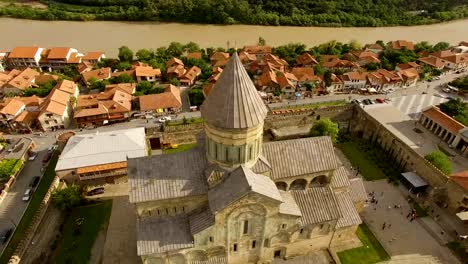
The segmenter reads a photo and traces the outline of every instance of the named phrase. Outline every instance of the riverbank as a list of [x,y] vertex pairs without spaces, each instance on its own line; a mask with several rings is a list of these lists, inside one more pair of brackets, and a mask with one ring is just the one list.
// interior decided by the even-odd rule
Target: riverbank
[[150,21],[212,24],[229,25],[239,24],[247,25],[302,26],[341,27],[369,27],[425,25],[468,18],[468,6],[454,3],[442,3],[436,0],[428,0],[420,2],[416,5],[408,2],[397,3],[391,0],[382,0],[377,3],[370,4],[365,0],[348,0],[345,5],[339,0],[318,0],[306,4],[293,0],[253,2],[248,0],[225,1],[207,0],[203,1],[193,0],[174,0],[169,2],[152,0],[144,1],[129,1],[117,0],[113,1],[59,0],[24,1],[6,0],[0,0],[0,16],[28,19],[43,20],[100,21]]
[[98,50],[105,52],[108,57],[116,57],[118,48],[124,44],[134,50],[166,46],[171,42],[187,43],[191,41],[198,43],[202,48],[213,47],[241,47],[257,43],[259,37],[265,38],[270,46],[279,46],[294,42],[303,43],[310,47],[333,40],[346,43],[352,40],[356,40],[361,43],[373,43],[377,40],[389,41],[399,39],[410,40],[416,42],[427,41],[433,44],[441,41],[445,41],[453,45],[457,44],[464,36],[468,36],[468,20],[462,20],[440,24],[406,27],[358,28],[288,27],[232,25],[228,26],[167,23],[91,21],[86,22],[66,21],[44,21],[4,18],[0,18],[0,24],[3,36],[8,36],[8,41],[0,43],[0,50],[10,50],[17,46],[27,46],[34,45],[50,47],[59,46],[73,47],[83,51]]

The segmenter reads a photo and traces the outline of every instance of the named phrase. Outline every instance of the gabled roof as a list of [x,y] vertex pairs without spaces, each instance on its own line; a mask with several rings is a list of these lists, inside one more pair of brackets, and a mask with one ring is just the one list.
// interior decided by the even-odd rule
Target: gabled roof
[[71,48],[67,47],[53,47],[52,49],[51,47],[47,56],[47,59],[66,59],[68,54],[69,53]]
[[158,94],[154,94],[139,96],[140,108],[141,111],[145,111],[152,110],[170,108],[180,108],[182,105],[179,88],[172,85],[166,85],[165,92]]
[[183,61],[175,57],[174,57],[172,58],[166,62],[166,65],[168,68],[175,65],[182,65],[183,67],[184,63],[182,62]]
[[25,107],[25,104],[19,100],[15,99],[11,99],[0,111],[0,113],[10,115],[15,116],[20,112],[21,108]]
[[190,82],[194,80],[195,80],[196,77],[201,74],[201,70],[200,68],[196,66],[192,66],[184,75],[181,79],[182,80],[189,80]]
[[457,183],[459,185],[467,191],[468,191],[468,170],[460,172],[450,175],[450,179]]
[[306,52],[297,57],[296,61],[296,65],[297,64],[301,66],[310,65],[314,65],[318,64],[318,62],[313,56]]
[[202,57],[202,52],[191,52],[189,53],[188,53],[186,57],[190,59],[190,58],[195,59],[201,59]]
[[131,94],[135,93],[136,87],[136,83],[117,83],[119,84],[114,84],[106,85],[105,87],[105,91],[108,91],[113,89],[117,89],[125,92],[131,95]]
[[98,80],[102,80],[109,79],[111,76],[111,68],[109,67],[105,68],[102,68],[95,70],[84,72],[82,73],[83,79],[87,82],[89,82],[91,78],[95,78]]
[[271,178],[275,180],[309,174],[322,172],[332,170],[338,167],[338,163],[330,137],[324,136],[322,137],[314,137],[284,141],[264,142],[262,152],[265,157],[271,165]]
[[301,220],[301,224],[305,225],[321,223],[333,220],[338,220],[341,216],[340,212],[338,209],[337,202],[334,194],[331,188],[329,186],[325,187],[317,187],[311,188],[304,190],[292,190],[290,191],[300,210],[302,214]]
[[93,60],[97,60],[103,56],[104,56],[104,52],[96,51],[92,52],[88,52],[85,56],[83,56],[82,60],[87,60],[85,61]]
[[229,53],[223,52],[215,52],[210,56],[210,60],[215,61],[219,61],[228,60],[230,56]]
[[299,81],[306,81],[313,80],[315,76],[314,73],[314,69],[312,68],[298,67],[294,67],[291,72]]
[[394,49],[400,49],[405,48],[409,50],[414,50],[414,43],[410,41],[402,40],[396,40],[398,41],[393,41],[389,42],[390,46]]
[[250,54],[247,52],[243,51],[239,53],[239,57],[241,61],[241,62],[245,63],[254,61],[256,60],[256,56],[254,54]]
[[26,90],[24,89],[29,88],[35,79],[35,77],[39,75],[39,72],[36,71],[30,68],[27,68],[18,75],[12,79],[8,82],[8,86],[16,88],[22,90]]
[[149,66],[136,66],[135,69],[135,75],[138,76],[148,76],[146,77],[160,76],[161,74],[161,73],[160,69],[154,69],[153,67]]
[[204,102],[201,108],[202,117],[210,124],[216,127],[232,129],[235,128],[246,128],[253,127],[264,122],[267,112],[267,110],[255,87],[236,53],[235,52],[223,71],[216,85]]
[[343,80],[345,81],[349,81],[358,80],[365,81],[367,77],[368,73],[366,72],[348,72],[344,74],[343,75]]
[[431,66],[438,68],[443,68],[445,66],[446,62],[443,60],[437,57],[424,57],[417,60]]
[[208,191],[208,199],[210,208],[213,213],[215,213],[225,208],[231,204],[246,196],[248,194],[252,192],[268,197],[281,203],[282,199],[280,194],[274,182],[269,177],[255,173],[251,170],[242,165],[227,175],[224,181]]
[[39,49],[39,47],[34,46],[30,47],[32,46],[28,47],[16,47],[9,53],[8,58],[12,59],[19,58],[31,58],[32,60],[37,53]]
[[78,88],[78,87],[75,82],[68,80],[62,80],[61,82],[56,85],[57,89],[67,93],[71,95],[74,95]]
[[242,50],[251,54],[258,54],[267,53],[267,54],[272,52],[272,47],[270,46],[262,46],[256,45],[258,46],[245,46]]
[[462,129],[466,127],[461,123],[456,120],[443,112],[439,109],[437,107],[431,106],[431,107],[423,111],[422,113],[444,128],[456,135]]

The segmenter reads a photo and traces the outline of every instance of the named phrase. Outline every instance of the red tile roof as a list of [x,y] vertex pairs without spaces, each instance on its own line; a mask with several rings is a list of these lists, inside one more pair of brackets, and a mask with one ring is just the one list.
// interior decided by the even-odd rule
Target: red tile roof
[[172,85],[167,85],[165,91],[165,92],[158,94],[154,94],[139,96],[140,108],[141,111],[146,111],[159,109],[172,108],[180,108],[182,105],[179,88]]
[[436,107],[435,108],[434,106],[424,111],[423,110],[423,114],[449,131],[454,134],[457,134],[461,129],[465,128],[465,126],[448,115],[446,114]]
[[466,190],[468,191],[468,170],[460,172],[450,175],[450,179],[457,183]]
[[52,49],[51,47],[47,56],[47,59],[66,59],[67,56],[71,48],[67,47],[53,47]]
[[34,58],[39,49],[39,47],[32,46],[34,47],[15,47],[10,53],[8,57],[9,58]]

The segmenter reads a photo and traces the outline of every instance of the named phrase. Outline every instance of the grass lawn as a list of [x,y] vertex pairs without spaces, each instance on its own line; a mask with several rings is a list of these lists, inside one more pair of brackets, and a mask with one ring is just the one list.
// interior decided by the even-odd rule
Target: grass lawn
[[186,151],[198,145],[195,143],[191,143],[193,144],[186,144],[180,145],[176,148],[169,149],[165,149],[163,150],[163,154],[171,154]]
[[363,245],[362,247],[347,250],[337,253],[340,260],[342,264],[366,264],[375,263],[386,260],[390,259],[390,257],[380,243],[369,229],[366,224],[361,224],[358,228],[356,233]]
[[41,180],[33,195],[31,200],[26,210],[11,239],[0,258],[0,263],[7,263],[14,251],[16,247],[23,237],[25,232],[31,223],[33,218],[40,206],[42,201],[50,186],[55,176],[55,168],[58,158],[58,152],[55,152],[49,163]]
[[112,207],[112,201],[110,200],[99,203],[74,208],[68,217],[66,218],[63,229],[63,235],[58,247],[57,256],[55,263],[79,264],[84,263],[88,263],[91,256],[91,251],[97,236],[100,230],[107,227]]
[[23,163],[21,160],[15,159],[5,159],[0,162],[0,178],[7,180],[8,180],[10,176],[16,173],[21,167]]
[[165,123],[165,125],[170,126],[175,126],[187,124],[193,124],[202,123],[204,122],[203,118],[195,117],[191,118],[187,118],[185,122],[185,124],[183,118],[182,120],[170,121]]
[[350,161],[354,168],[358,168],[360,173],[366,180],[370,181],[382,179],[386,178],[386,176],[381,169],[374,165],[374,163],[370,160],[369,160],[364,152],[360,150],[356,142],[351,141],[349,142],[342,143],[338,145],[339,147]]

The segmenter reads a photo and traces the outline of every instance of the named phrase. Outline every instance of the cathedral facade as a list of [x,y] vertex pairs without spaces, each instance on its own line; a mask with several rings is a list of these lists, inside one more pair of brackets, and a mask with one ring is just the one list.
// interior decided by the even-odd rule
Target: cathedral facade
[[196,148],[180,153],[139,158],[128,159],[129,198],[137,210],[137,252],[144,263],[172,264],[271,263],[286,263],[315,251],[340,246],[355,240],[355,230],[361,222],[358,212],[362,207],[366,194],[361,178],[352,179],[335,155],[330,137],[319,137],[263,143],[263,122],[268,112],[236,53],[234,54],[201,109],[206,126]]

